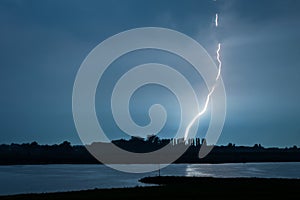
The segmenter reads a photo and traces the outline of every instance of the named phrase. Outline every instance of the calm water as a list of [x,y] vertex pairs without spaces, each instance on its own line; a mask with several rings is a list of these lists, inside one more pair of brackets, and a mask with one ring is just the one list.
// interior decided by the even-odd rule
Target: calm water
[[[86,189],[101,188],[124,187],[130,187],[140,185],[144,185],[138,182],[139,179],[146,176],[157,175],[157,171],[155,172],[143,174],[132,174],[119,172],[102,165],[19,165],[17,166],[0,166],[0,195],[26,193],[48,192],[59,191],[65,191]],[[174,175],[197,176],[228,177],[256,177],[279,178],[300,178],[300,163],[251,163],[243,164],[240,163],[236,164],[219,164],[215,165],[211,164],[173,164],[161,170],[161,175]],[[130,167],[141,167],[141,165],[133,165]],[[154,169],[157,166],[153,165]]]

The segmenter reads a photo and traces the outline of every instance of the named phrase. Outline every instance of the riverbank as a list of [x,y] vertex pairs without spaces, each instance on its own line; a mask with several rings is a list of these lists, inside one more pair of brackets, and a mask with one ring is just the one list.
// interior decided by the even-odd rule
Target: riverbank
[[159,184],[158,186],[144,187],[109,189],[99,189],[79,191],[53,193],[33,194],[27,194],[7,196],[0,196],[0,200],[11,200],[28,199],[37,200],[41,199],[45,200],[60,199],[134,199],[138,198],[149,199],[161,199],[165,198],[172,199],[206,198],[221,199],[221,198],[242,199],[250,199],[259,197],[268,198],[276,198],[281,197],[298,198],[300,194],[300,179],[276,179],[254,178],[221,178],[199,177],[187,177],[165,176],[160,177],[147,177],[139,180],[144,183]]

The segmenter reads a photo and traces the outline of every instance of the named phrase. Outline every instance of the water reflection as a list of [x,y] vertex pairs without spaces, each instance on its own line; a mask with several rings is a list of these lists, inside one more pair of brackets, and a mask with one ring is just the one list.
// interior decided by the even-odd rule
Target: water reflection
[[201,177],[212,177],[213,175],[213,174],[205,172],[205,168],[201,167],[201,165],[189,164],[186,167],[186,171],[185,176],[187,176],[194,177],[192,176]]
[[233,177],[247,177],[270,178],[300,178],[300,163],[294,162],[295,163],[240,163],[218,164],[192,164],[186,165],[185,176],[214,177],[222,177],[226,178]]

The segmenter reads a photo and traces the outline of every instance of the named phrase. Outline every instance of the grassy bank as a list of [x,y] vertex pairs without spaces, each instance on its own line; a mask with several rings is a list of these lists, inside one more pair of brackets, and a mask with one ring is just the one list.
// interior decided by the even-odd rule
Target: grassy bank
[[141,179],[141,182],[148,183],[153,183],[160,184],[159,186],[149,187],[122,188],[116,189],[100,189],[80,191],[52,193],[15,195],[9,196],[2,196],[0,199],[31,199],[35,200],[40,199],[50,200],[51,199],[138,199],[188,199],[192,198],[197,199],[207,198],[220,199],[226,198],[237,199],[251,199],[260,197],[261,198],[276,198],[281,197],[298,199],[300,195],[300,179],[273,179],[251,178],[226,178],[174,177],[168,176],[166,177],[149,177]]

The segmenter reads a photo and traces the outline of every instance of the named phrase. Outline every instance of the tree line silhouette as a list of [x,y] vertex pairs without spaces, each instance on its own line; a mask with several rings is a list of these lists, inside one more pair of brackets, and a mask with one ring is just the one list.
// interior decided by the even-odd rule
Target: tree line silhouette
[[[282,148],[266,148],[257,143],[253,146],[237,146],[231,143],[225,146],[215,146],[209,154],[205,157],[200,159],[198,155],[200,149],[203,145],[207,145],[205,139],[200,140],[200,138],[190,139],[187,143],[182,139],[161,139],[154,135],[150,135],[145,139],[137,137],[132,137],[128,140],[122,139],[114,140],[110,143],[103,143],[99,142],[90,144],[93,145],[111,145],[113,144],[125,150],[137,153],[145,153],[154,151],[171,144],[175,149],[182,145],[188,145],[187,151],[179,158],[174,163],[222,163],[253,162],[300,162],[300,150],[297,146]],[[41,145],[36,142],[19,144],[13,143],[9,145],[5,144],[0,145],[0,165],[19,164],[95,164],[100,162],[92,156],[83,145],[72,145],[67,141],[62,142],[64,143],[51,145]]]

